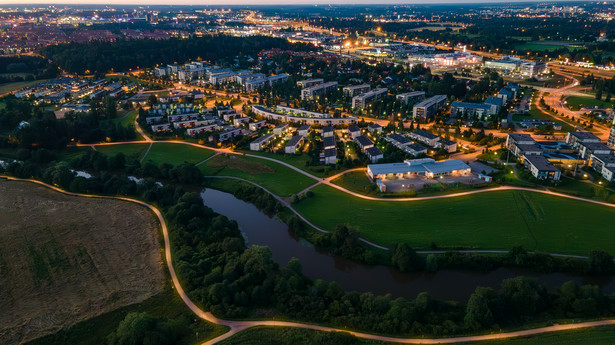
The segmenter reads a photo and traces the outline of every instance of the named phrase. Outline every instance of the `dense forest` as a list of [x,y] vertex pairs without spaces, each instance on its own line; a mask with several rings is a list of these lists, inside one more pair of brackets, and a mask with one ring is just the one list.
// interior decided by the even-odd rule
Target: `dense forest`
[[82,74],[87,72],[96,73],[103,73],[111,71],[125,71],[142,67],[152,67],[158,64],[184,63],[190,60],[199,59],[215,63],[221,60],[232,61],[236,56],[256,58],[258,53],[263,50],[275,48],[298,50],[306,51],[315,47],[302,44],[292,44],[283,39],[261,36],[246,37],[216,36],[209,37],[195,37],[187,39],[149,40],[121,40],[114,42],[106,42],[96,41],[85,43],[71,43],[49,46],[43,49],[41,54],[55,62],[64,70],[68,72]]
[[55,77],[60,73],[56,64],[51,63],[46,59],[34,56],[23,56],[0,56],[0,84],[5,83],[23,81],[28,80],[47,79]]

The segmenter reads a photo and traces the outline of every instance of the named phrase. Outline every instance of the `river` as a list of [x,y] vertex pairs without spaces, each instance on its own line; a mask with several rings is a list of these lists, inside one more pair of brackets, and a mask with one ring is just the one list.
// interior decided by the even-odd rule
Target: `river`
[[379,265],[369,265],[359,264],[350,260],[318,251],[310,242],[292,237],[286,224],[261,212],[253,205],[238,199],[231,194],[212,189],[206,189],[201,195],[205,205],[211,208],[216,212],[236,221],[248,245],[256,245],[269,246],[273,259],[282,266],[286,265],[292,257],[298,258],[302,265],[304,274],[311,279],[318,279],[337,282],[345,291],[372,292],[376,294],[390,294],[394,297],[402,297],[413,299],[420,293],[425,291],[435,298],[447,300],[466,301],[477,286],[487,286],[498,288],[502,280],[521,275],[536,278],[551,287],[557,287],[567,281],[573,280],[580,284],[593,284],[601,286],[606,293],[615,293],[615,280],[611,277],[585,277],[571,274],[557,273],[544,274],[531,272],[521,269],[513,269],[501,268],[487,272],[481,272],[465,270],[442,270],[432,273],[421,272],[415,273],[403,273],[391,267]]

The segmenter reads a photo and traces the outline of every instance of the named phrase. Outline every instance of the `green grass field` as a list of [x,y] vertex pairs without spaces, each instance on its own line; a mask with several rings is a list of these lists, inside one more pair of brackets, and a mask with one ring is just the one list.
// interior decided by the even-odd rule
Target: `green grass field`
[[396,242],[405,242],[414,247],[427,248],[433,242],[442,247],[458,247],[482,249],[498,249],[507,250],[516,245],[521,245],[528,249],[558,253],[586,255],[590,250],[605,250],[615,255],[615,234],[609,221],[615,217],[615,209],[584,202],[530,192],[512,191],[491,192],[452,198],[403,202],[371,201],[349,196],[328,186],[318,186],[313,189],[314,196],[295,205],[296,209],[316,225],[332,231],[337,224],[349,224],[358,229],[362,237],[387,247]]
[[597,106],[600,108],[612,108],[615,104],[615,102],[606,102],[602,100],[598,100],[593,97],[571,96],[566,99],[567,105],[570,109],[574,110],[578,110],[583,107],[589,107],[593,108]]
[[192,314],[174,290],[168,288],[161,293],[148,299],[141,303],[125,307],[76,324],[69,328],[48,336],[26,343],[30,345],[62,345],[66,344],[77,345],[93,345],[106,344],[107,336],[114,331],[129,312],[145,312],[154,317],[175,319],[176,318],[194,319],[190,326],[194,332],[181,339],[178,345],[189,345],[198,344],[226,332],[226,327],[213,324],[200,320]]
[[119,153],[123,153],[126,157],[128,162],[135,159],[140,159],[143,154],[147,149],[149,147],[149,143],[145,143],[141,144],[128,144],[108,145],[96,146],[96,150],[106,155],[110,156],[114,156]]
[[[292,165],[313,175],[320,177],[324,177],[328,175],[333,175],[344,170],[333,170],[328,166],[319,165],[315,166],[306,166],[306,162],[310,161],[310,157],[304,154],[300,155],[279,154],[267,152],[246,151],[246,153],[276,159]],[[330,173],[326,173],[327,170]]]
[[201,148],[188,145],[168,143],[154,143],[151,149],[144,158],[143,162],[148,162],[157,165],[164,163],[175,165],[185,162],[198,163],[214,154],[214,151],[206,148]]
[[317,182],[315,180],[280,164],[266,160],[250,157],[232,155],[228,157],[220,155],[199,166],[204,175],[211,176],[231,176],[243,178],[247,180],[252,181],[264,187],[277,195],[284,197],[290,196]]
[[369,194],[378,194],[378,190],[375,183],[371,182],[367,176],[365,171],[351,171],[333,180],[332,182],[349,190],[368,195]]
[[0,95],[6,93],[21,89],[27,86],[34,85],[42,82],[46,80],[35,80],[33,81],[26,81],[16,82],[10,83],[0,84]]

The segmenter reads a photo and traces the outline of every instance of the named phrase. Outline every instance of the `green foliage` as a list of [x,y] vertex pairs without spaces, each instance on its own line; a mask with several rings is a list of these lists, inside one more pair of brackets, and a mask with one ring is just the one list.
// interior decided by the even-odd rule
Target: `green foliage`
[[185,319],[174,320],[154,318],[146,313],[133,312],[126,315],[125,319],[120,322],[116,331],[109,335],[108,340],[108,345],[146,345],[150,344],[163,345],[169,345],[174,344],[191,330],[185,325],[189,322]]
[[236,55],[256,57],[261,50],[276,48],[302,50],[314,49],[313,46],[298,44],[294,45],[283,39],[261,36],[249,37],[210,36],[185,39],[176,38],[165,40],[120,40],[115,42],[93,41],[85,43],[71,43],[47,46],[42,50],[41,54],[54,61],[66,72],[83,74],[87,71],[94,73],[103,73],[111,71],[126,71],[140,67],[152,67],[158,64],[182,63],[198,58],[216,62],[220,60],[232,60]]

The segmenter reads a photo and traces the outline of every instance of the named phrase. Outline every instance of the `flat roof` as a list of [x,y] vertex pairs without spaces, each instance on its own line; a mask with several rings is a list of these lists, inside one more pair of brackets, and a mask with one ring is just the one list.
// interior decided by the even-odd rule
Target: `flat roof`
[[349,132],[361,131],[359,130],[361,129],[357,126],[350,126],[348,130],[349,130]]
[[588,143],[580,143],[581,146],[585,147],[590,150],[594,151],[598,150],[603,151],[609,150],[607,151],[612,151],[612,149],[603,143],[590,142]]
[[251,144],[254,143],[261,143],[266,141],[270,139],[275,135],[273,134],[267,134],[258,138],[251,142]]
[[434,139],[439,137],[438,136],[423,130],[418,129],[413,132],[412,133],[416,135],[430,139]]
[[434,174],[438,174],[461,170],[467,170],[471,168],[467,164],[460,160],[450,160],[435,162],[431,159],[421,159],[417,160],[407,160],[402,163],[397,163],[375,164],[368,165],[368,168],[374,175],[400,174],[407,173],[423,173],[430,172]]
[[337,156],[337,152],[336,148],[330,148],[332,149],[328,149],[324,150],[324,156],[327,157]]
[[517,142],[520,141],[531,141],[535,142],[531,135],[527,134],[510,133],[508,136],[509,137],[515,141]]
[[402,144],[405,144],[411,141],[407,138],[401,135],[394,133],[392,134],[390,134],[386,137],[392,140],[396,141]]
[[354,139],[362,146],[373,145],[373,142],[365,136],[363,135],[361,135]]
[[304,125],[300,126],[298,130],[302,131],[304,130],[308,130],[312,127],[309,125]]
[[365,153],[370,156],[376,156],[381,155],[383,154],[381,150],[375,146],[374,146],[365,150]]
[[615,156],[606,154],[592,154],[591,157],[596,159],[600,161],[605,164],[611,163],[611,164],[615,163]]
[[336,145],[335,144],[335,138],[333,137],[326,137],[324,138],[323,139],[323,143],[325,147],[332,146]]
[[535,167],[540,171],[559,171],[545,156],[541,155],[527,155],[529,156],[525,156],[525,160]]
[[303,138],[304,137],[300,136],[296,135],[298,136],[293,136],[288,142],[286,145],[286,147],[290,147],[295,146],[300,143]]
[[592,133],[588,132],[569,132],[570,135],[582,140],[589,139],[600,140],[599,138]]

